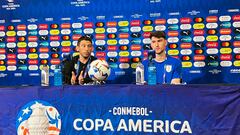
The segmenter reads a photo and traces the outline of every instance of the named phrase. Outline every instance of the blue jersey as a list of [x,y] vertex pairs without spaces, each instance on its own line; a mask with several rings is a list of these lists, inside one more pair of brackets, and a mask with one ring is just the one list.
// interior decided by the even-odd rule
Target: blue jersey
[[[157,82],[158,84],[162,84],[165,83],[170,84],[172,79],[177,78],[182,78],[182,68],[181,61],[175,58],[168,56],[167,56],[166,60],[162,62],[158,62],[154,60],[153,61],[156,67],[156,76]],[[148,81],[148,68],[149,60],[145,60],[141,63],[144,65],[144,77],[145,81]]]

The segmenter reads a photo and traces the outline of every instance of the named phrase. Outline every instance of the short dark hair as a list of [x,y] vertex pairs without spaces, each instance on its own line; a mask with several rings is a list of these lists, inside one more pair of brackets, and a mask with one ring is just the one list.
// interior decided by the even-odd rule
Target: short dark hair
[[79,45],[81,41],[85,40],[91,42],[92,45],[92,39],[90,37],[86,36],[81,36],[78,40],[77,45]]
[[154,31],[156,32],[151,32],[150,36],[150,40],[152,37],[163,38],[166,40],[166,35],[164,31]]

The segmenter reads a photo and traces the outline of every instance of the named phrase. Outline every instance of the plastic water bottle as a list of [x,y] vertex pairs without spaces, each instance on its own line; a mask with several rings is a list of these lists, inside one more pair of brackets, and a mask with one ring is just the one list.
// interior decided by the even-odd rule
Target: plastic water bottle
[[140,61],[137,65],[136,70],[136,84],[139,85],[144,85],[144,66]]
[[41,72],[41,86],[49,86],[49,69],[47,65],[43,65]]
[[148,71],[148,85],[156,85],[157,84],[156,79],[156,67],[153,61],[151,61],[149,62]]
[[61,86],[62,84],[62,74],[60,66],[56,66],[54,70],[54,86]]

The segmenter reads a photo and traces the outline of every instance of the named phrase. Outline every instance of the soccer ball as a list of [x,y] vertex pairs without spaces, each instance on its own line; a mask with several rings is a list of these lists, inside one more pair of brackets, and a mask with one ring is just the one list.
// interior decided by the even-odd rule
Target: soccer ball
[[105,60],[101,60],[97,59],[98,60],[95,60],[91,62],[89,70],[88,69],[88,74],[90,78],[94,81],[103,81],[107,79],[110,74],[110,69],[108,64]]

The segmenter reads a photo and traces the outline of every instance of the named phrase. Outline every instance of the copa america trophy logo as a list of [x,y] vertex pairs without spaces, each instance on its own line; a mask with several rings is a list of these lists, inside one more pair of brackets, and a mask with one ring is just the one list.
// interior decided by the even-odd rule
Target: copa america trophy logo
[[22,107],[18,114],[16,123],[17,133],[19,135],[58,135],[60,134],[61,124],[61,119],[57,109],[45,101],[37,100],[29,103]]

